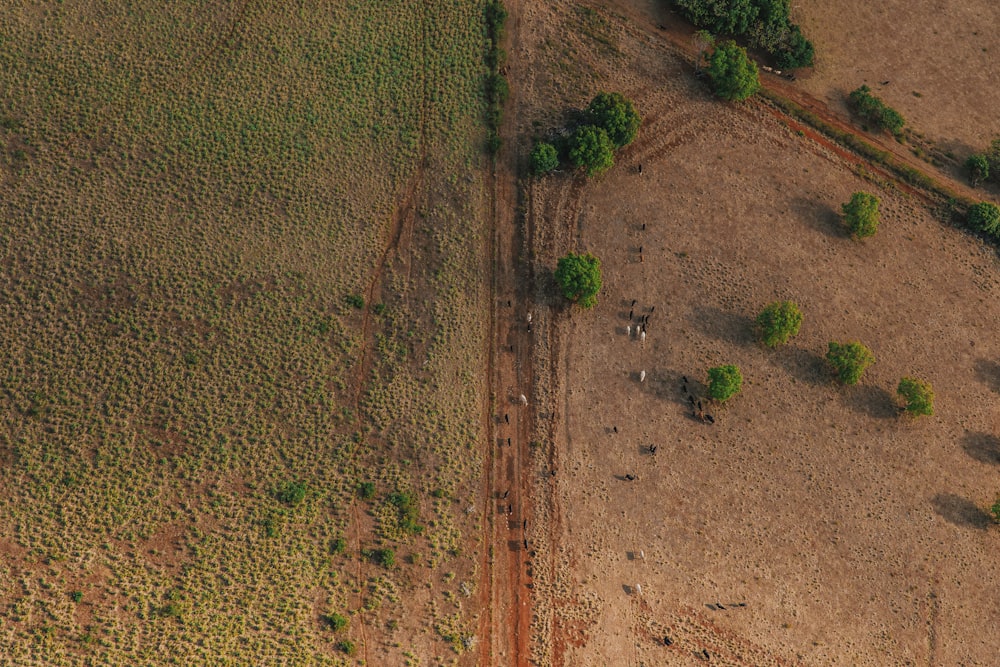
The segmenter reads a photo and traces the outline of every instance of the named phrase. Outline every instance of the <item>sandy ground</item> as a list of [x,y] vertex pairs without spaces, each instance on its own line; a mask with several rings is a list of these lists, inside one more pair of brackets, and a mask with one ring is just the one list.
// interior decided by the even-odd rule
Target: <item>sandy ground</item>
[[[537,482],[538,495],[551,494],[548,522],[528,537],[550,536],[534,560],[539,663],[560,665],[699,665],[707,650],[713,664],[993,665],[1000,570],[994,559],[1000,536],[983,511],[999,488],[1000,440],[995,435],[1000,368],[994,336],[999,312],[994,304],[1000,273],[995,251],[937,221],[911,199],[861,179],[834,156],[795,134],[758,108],[718,105],[671,56],[637,48],[616,62],[596,66],[593,87],[611,86],[636,100],[646,120],[636,145],[626,150],[611,173],[585,185],[565,173],[531,186],[529,207],[539,268],[568,251],[590,250],[603,259],[605,284],[596,310],[563,315],[542,305],[540,331],[550,322],[557,333],[538,352],[551,362],[549,407],[556,412],[552,459],[560,474]],[[698,395],[708,366],[737,363],[745,375],[744,391],[726,406],[709,408],[718,422],[712,427],[691,418],[680,378]],[[751,320],[768,301],[797,300],[807,318],[799,336],[785,349],[770,351],[754,342]],[[856,340],[869,344],[878,360],[856,388],[832,384],[821,360],[829,340]],[[861,244],[845,236],[838,219],[839,206],[859,189],[882,196],[883,224],[877,236]],[[926,378],[937,392],[936,416],[915,420],[897,416],[895,387],[903,374]],[[633,298],[637,317],[654,308],[645,345],[624,335]],[[545,74],[539,73],[524,85],[544,115]],[[538,26],[556,18],[537,9]],[[581,106],[594,91],[580,90]]]

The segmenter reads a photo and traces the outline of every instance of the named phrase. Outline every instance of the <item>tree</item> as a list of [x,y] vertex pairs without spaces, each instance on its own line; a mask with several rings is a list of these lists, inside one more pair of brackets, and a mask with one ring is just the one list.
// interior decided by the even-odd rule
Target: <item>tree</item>
[[848,226],[852,234],[859,239],[872,236],[876,233],[879,222],[879,213],[878,208],[879,200],[876,196],[862,192],[855,192],[848,203],[841,205]]
[[599,259],[589,253],[580,255],[570,253],[559,259],[555,275],[555,279],[565,297],[584,308],[591,308],[597,304],[596,296],[602,286],[601,265]]
[[762,341],[769,347],[774,347],[787,343],[790,337],[795,336],[799,331],[803,318],[801,312],[796,303],[789,301],[771,303],[757,316],[756,323],[761,332]]
[[613,166],[613,154],[614,146],[606,131],[602,128],[589,125],[579,127],[570,138],[569,160],[576,167],[584,167],[588,176],[593,176],[605,172]]
[[932,415],[934,395],[930,384],[924,381],[918,379],[907,377],[903,377],[900,382],[897,389],[898,393],[903,396],[907,403],[905,409],[909,414],[916,415]]
[[964,165],[968,173],[973,187],[977,187],[980,183],[989,179],[990,175],[990,163],[986,154],[974,154],[969,156]]
[[730,40],[721,42],[716,46],[709,59],[708,73],[712,81],[715,93],[720,97],[729,101],[741,101],[753,95],[760,87],[758,70],[756,65],[747,55],[746,50]]
[[710,398],[720,401],[725,401],[740,391],[743,379],[738,367],[734,365],[724,365],[708,369],[708,376],[709,380],[708,389],[708,394]]
[[777,66],[784,69],[790,69],[800,67],[808,67],[813,65],[815,53],[813,44],[802,34],[798,25],[791,25],[781,44],[777,49],[775,54]]
[[828,351],[826,358],[837,374],[838,378],[843,384],[852,385],[857,383],[865,370],[875,362],[875,357],[870,349],[858,342],[851,342],[842,344],[830,341],[828,345]]
[[587,112],[593,125],[604,129],[616,148],[621,148],[633,142],[637,134],[641,119],[632,102],[619,93],[602,93],[595,96],[588,107]]
[[559,165],[559,159],[557,150],[554,145],[546,142],[539,142],[534,146],[529,159],[531,172],[536,175],[544,175],[556,169]]
[[972,228],[976,230],[985,232],[994,237],[1000,237],[1000,209],[995,204],[988,202],[980,202],[969,207],[967,214],[967,224]]

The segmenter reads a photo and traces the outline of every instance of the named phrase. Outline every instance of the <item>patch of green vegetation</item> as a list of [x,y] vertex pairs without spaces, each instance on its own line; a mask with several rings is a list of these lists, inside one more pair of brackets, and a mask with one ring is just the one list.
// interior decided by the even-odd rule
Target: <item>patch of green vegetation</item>
[[[8,601],[21,629],[0,637],[0,654],[10,664],[160,664],[169,645],[171,661],[193,664],[341,664],[315,614],[316,590],[333,601],[364,585],[329,549],[339,534],[380,541],[351,511],[356,478],[423,492],[478,472],[475,382],[452,382],[458,367],[475,377],[480,295],[475,291],[486,227],[482,218],[483,2],[392,0],[375,3],[238,3],[221,12],[217,3],[136,1],[126,3],[9,3],[0,26],[0,87],[5,91],[0,130],[23,164],[0,164],[0,253],[5,258],[0,297],[6,309],[0,372],[4,401],[0,448],[11,453],[0,470],[0,533],[31,555],[19,560],[56,558],[67,576],[100,576],[87,598],[88,628],[81,627],[64,586],[28,579]],[[476,558],[452,551],[472,524],[446,502],[423,508],[428,561],[461,569]],[[381,263],[397,207],[414,182],[435,195],[415,219],[413,258],[413,273]],[[367,295],[376,282],[388,305],[367,340],[343,294]],[[305,485],[309,498],[290,510],[272,492],[289,479]],[[405,592],[421,584],[387,570],[385,579]],[[166,599],[167,590],[183,591],[182,600]]]
[[901,136],[905,121],[901,115],[873,94],[867,85],[863,85],[849,93],[848,104],[852,111],[863,119],[881,130],[888,131],[897,137]]

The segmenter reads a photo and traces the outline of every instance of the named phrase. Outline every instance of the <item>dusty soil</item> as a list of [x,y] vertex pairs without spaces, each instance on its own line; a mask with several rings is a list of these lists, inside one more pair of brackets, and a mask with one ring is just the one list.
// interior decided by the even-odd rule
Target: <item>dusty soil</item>
[[857,0],[833,3],[813,2],[794,5],[793,16],[814,43],[818,56],[814,73],[799,80],[801,87],[847,113],[843,103],[847,92],[867,83],[880,97],[903,114],[908,123],[963,159],[971,152],[981,151],[1000,130],[1000,123],[994,110],[1000,105],[1000,92],[994,84],[999,73],[996,54],[1000,53],[1000,39],[994,27],[1000,23],[1000,6],[990,0],[966,0],[962,2],[905,2],[901,0],[873,3]]
[[[1000,440],[995,435],[1000,372],[994,341],[999,268],[995,251],[936,220],[912,196],[865,181],[837,154],[789,129],[758,105],[720,105],[661,42],[601,9],[603,41],[573,34],[577,5],[555,1],[523,8],[520,57],[525,75],[516,85],[523,105],[522,144],[557,121],[567,105],[583,106],[598,89],[618,90],[635,100],[645,120],[637,143],[623,152],[609,175],[586,183],[566,173],[527,185],[526,220],[535,281],[534,402],[533,519],[528,534],[533,582],[533,657],[539,665],[698,665],[707,650],[713,664],[772,665],[992,664],[999,568],[993,560],[1000,536],[983,510],[997,491]],[[564,252],[585,250],[602,257],[605,283],[597,309],[587,312],[562,312],[544,275]],[[752,319],[767,302],[786,298],[798,301],[807,318],[800,334],[786,349],[766,350],[753,340]],[[681,382],[701,398],[707,367],[735,362],[745,375],[744,391],[725,406],[710,406],[714,427],[692,418]],[[828,340],[856,340],[871,346],[878,360],[856,388],[832,384],[822,360]],[[859,244],[843,234],[838,208],[857,189],[881,196],[884,222],[875,238]],[[936,415],[918,420],[899,418],[894,393],[903,374],[926,378],[937,392]],[[646,342],[625,335],[633,298],[635,317],[651,314]]]

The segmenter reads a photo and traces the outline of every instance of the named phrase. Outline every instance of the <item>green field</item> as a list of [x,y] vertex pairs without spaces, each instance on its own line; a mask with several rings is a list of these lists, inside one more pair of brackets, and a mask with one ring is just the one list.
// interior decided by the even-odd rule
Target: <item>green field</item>
[[[14,0],[0,16],[0,327],[0,665],[353,664],[367,652],[369,663],[434,664],[456,660],[463,639],[474,635],[477,513],[466,511],[477,491],[484,295],[480,279],[486,230],[481,85],[486,44],[481,2],[333,2],[32,2]],[[389,499],[397,490],[412,495],[419,507],[415,528]],[[394,548],[397,564],[390,570],[361,557],[361,549]],[[404,199],[413,207],[396,245],[393,221]],[[335,633],[321,618],[333,612],[351,617],[349,628]],[[282,493],[289,482],[305,485],[302,502]],[[375,481],[374,498],[357,498],[356,485]],[[336,646],[346,637],[359,647],[353,659]]]

